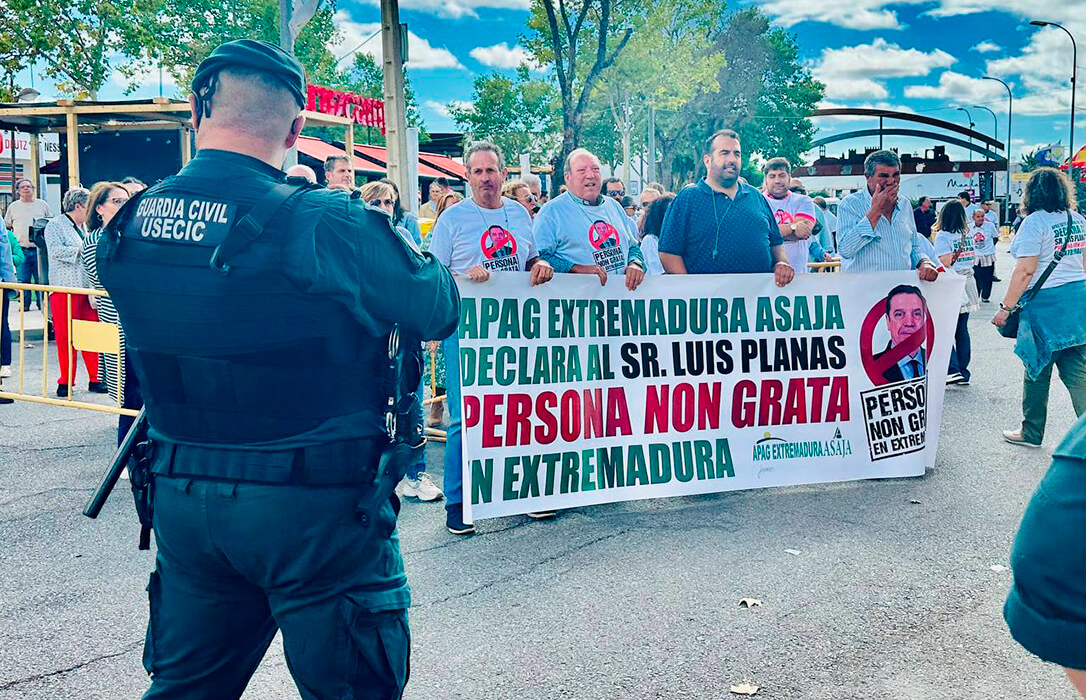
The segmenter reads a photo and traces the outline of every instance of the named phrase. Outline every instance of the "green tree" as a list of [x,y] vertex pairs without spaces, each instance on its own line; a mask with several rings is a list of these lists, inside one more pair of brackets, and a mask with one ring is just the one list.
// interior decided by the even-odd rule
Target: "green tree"
[[498,73],[483,74],[474,80],[471,103],[467,105],[449,104],[449,112],[457,126],[465,132],[465,138],[487,139],[500,146],[509,160],[522,153],[529,153],[534,161],[544,160],[553,156],[558,145],[561,126],[558,107],[558,96],[553,85],[544,80],[532,78],[526,66],[521,66],[513,79]]
[[112,53],[135,58],[142,51],[140,23],[153,12],[155,0],[69,0],[63,1],[7,0],[0,25],[0,55],[6,68],[23,68],[30,61],[42,60],[44,64],[43,74],[55,81],[60,92],[74,97],[95,99],[99,90],[108,78],[112,70],[109,60]]
[[[278,0],[137,0],[155,4],[142,15],[138,27],[142,51],[138,52],[139,60],[122,66],[119,72],[130,78],[159,63],[177,79],[179,85],[187,85],[200,62],[219,44],[243,38],[259,39],[278,44]],[[327,47],[340,39],[334,23],[335,0],[325,0],[295,40],[294,53],[306,69],[311,83],[328,84],[338,75],[335,57]]]
[[562,182],[562,164],[567,154],[580,144],[585,112],[592,94],[605,71],[612,66],[633,35],[641,11],[641,3],[633,0],[560,0],[556,3],[550,0],[533,0],[529,25],[530,35],[523,40],[536,59],[553,67],[561,101],[562,132],[560,146],[554,160],[556,185]]
[[723,53],[718,51],[705,52],[703,48],[720,28],[723,3],[718,0],[655,0],[644,6],[644,15],[636,31],[614,64],[601,79],[602,85],[595,100],[606,103],[620,139],[624,179],[629,180],[631,150],[644,132],[646,106],[667,110],[678,109],[699,96],[718,89],[714,78],[726,64]]
[[809,149],[814,127],[809,117],[822,97],[824,88],[798,60],[798,48],[794,38],[783,30],[773,27],[759,10],[751,7],[731,14],[721,30],[714,34],[708,52],[725,54],[728,62],[717,72],[715,89],[696,97],[677,109],[661,111],[657,117],[657,133],[662,155],[664,181],[675,187],[698,176],[703,169],[701,156],[703,140],[719,128],[733,128],[740,133],[744,154],[744,174],[761,181],[759,176],[750,165],[750,157],[758,153],[765,157],[784,156],[795,164],[800,163],[802,153]]

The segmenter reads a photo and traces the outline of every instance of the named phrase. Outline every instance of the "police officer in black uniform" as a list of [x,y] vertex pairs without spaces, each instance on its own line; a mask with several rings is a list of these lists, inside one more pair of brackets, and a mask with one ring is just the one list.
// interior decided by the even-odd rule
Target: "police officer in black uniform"
[[282,630],[288,666],[304,698],[399,698],[408,679],[408,589],[396,531],[398,503],[391,489],[420,438],[405,419],[418,379],[416,365],[418,341],[449,336],[458,322],[459,298],[449,271],[398,235],[385,214],[337,191],[286,182],[281,167],[303,124],[306,84],[303,68],[288,54],[265,42],[242,40],[222,45],[203,61],[193,77],[191,103],[198,153],[182,171],[127,203],[100,242],[98,271],[117,308],[144,395],[151,439],[157,560],[148,588],[151,609],[143,660],[153,682],[145,698],[239,698],[277,630]]

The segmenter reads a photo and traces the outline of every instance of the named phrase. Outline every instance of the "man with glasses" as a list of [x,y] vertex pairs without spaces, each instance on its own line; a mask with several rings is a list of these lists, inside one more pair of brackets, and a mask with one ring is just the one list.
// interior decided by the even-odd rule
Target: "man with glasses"
[[622,197],[626,194],[624,185],[620,179],[616,177],[611,177],[603,181],[603,193],[607,196],[612,198],[621,203]]
[[[36,219],[53,219],[52,212],[47,202],[35,197],[35,185],[28,179],[20,179],[15,187],[19,198],[8,205],[4,218],[5,225],[14,232],[24,254],[24,261],[18,271],[18,280],[23,283],[44,283],[40,275],[37,248],[31,238],[31,226]],[[29,309],[31,300],[35,295],[27,292],[24,296],[24,309]],[[41,309],[41,293],[36,295],[38,308]]]

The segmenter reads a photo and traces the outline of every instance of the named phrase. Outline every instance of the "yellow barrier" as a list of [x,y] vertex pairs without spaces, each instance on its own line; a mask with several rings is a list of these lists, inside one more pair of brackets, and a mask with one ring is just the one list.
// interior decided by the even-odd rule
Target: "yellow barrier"
[[824,271],[833,272],[839,270],[841,263],[840,259],[830,262],[809,262],[807,265],[810,270],[816,272]]
[[[6,294],[8,289],[18,291],[17,301],[19,312],[19,366],[16,391],[4,391],[0,386],[0,397],[35,403],[83,409],[119,415],[137,416],[138,410],[122,408],[119,397],[116,406],[74,400],[74,381],[69,386],[68,396],[64,398],[54,398],[47,395],[50,385],[48,380],[49,356],[48,332],[50,316],[50,296],[55,293],[67,294],[68,337],[73,350],[69,355],[68,374],[70,380],[74,379],[75,353],[84,351],[119,355],[120,345],[118,328],[110,323],[72,319],[71,308],[72,294],[90,297],[108,297],[106,291],[45,285],[0,282],[0,293]],[[41,292],[43,301],[42,358],[42,395],[26,394],[25,370],[26,362],[26,312],[23,304],[24,294],[28,292]]]

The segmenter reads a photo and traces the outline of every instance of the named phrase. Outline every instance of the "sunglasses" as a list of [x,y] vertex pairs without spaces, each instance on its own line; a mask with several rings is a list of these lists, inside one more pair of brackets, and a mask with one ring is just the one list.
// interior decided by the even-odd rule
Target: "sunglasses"
[[623,188],[618,190],[611,190],[607,191],[607,196],[623,196],[626,194]]
[[386,199],[382,200],[380,199],[370,200],[369,204],[375,207],[379,207],[383,205],[391,207],[395,205],[395,200],[391,199]]

